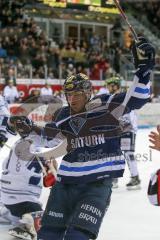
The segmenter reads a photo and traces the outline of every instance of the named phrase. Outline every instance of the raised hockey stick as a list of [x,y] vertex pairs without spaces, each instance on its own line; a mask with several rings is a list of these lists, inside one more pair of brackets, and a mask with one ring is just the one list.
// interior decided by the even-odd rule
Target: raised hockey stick
[[132,25],[130,23],[128,19],[128,18],[120,5],[119,0],[113,0],[121,15],[123,19],[124,19],[130,30],[133,35],[134,38],[136,42],[138,41],[138,37],[136,32]]

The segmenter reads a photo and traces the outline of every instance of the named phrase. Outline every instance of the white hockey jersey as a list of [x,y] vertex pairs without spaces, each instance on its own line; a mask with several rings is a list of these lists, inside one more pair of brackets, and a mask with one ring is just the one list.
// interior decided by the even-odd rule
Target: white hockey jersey
[[7,122],[8,118],[10,115],[10,113],[8,109],[8,105],[5,101],[2,95],[0,95],[0,133],[4,134],[7,138],[9,138],[16,135],[16,133],[7,128]]
[[[33,154],[29,154],[29,150],[31,143],[30,139],[24,138],[26,139],[21,139],[16,142],[12,149],[8,158],[4,161],[2,166],[1,185],[1,197],[3,204],[8,204],[8,205],[26,201],[39,202],[39,198],[42,190],[42,169],[39,163]],[[25,156],[28,152],[27,157]]]
[[8,109],[8,106],[4,99],[2,95],[0,95],[0,130],[7,132],[6,131],[6,125],[7,119],[10,115],[10,113]]
[[[52,155],[51,149],[58,145],[60,141],[59,139],[54,139],[50,141],[44,139],[40,136],[33,134],[23,139],[19,139],[14,145],[10,153],[10,156],[4,161],[2,166],[1,185],[1,195],[2,203],[9,205],[18,203],[26,201],[35,202],[39,202],[39,198],[41,194],[43,185],[43,179],[42,166],[45,161],[44,156],[49,159]],[[37,153],[41,155],[37,158],[35,155],[36,149],[39,151]],[[46,148],[48,152],[43,153]]]
[[0,116],[10,116],[10,113],[8,109],[8,106],[4,99],[2,95],[0,95]]

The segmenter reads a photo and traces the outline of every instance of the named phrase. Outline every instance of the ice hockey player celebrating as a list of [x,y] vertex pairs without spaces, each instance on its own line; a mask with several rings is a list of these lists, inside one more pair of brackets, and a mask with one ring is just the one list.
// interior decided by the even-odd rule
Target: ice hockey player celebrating
[[[140,182],[137,164],[134,154],[135,150],[135,145],[137,129],[138,129],[137,122],[137,115],[135,111],[131,111],[130,113],[124,115],[121,119],[122,122],[123,120],[124,126],[124,132],[120,138],[121,149],[124,153],[127,161],[131,176],[131,180],[126,185],[129,190],[135,189],[139,189],[140,187]],[[116,76],[111,78],[107,79],[106,84],[107,82],[107,87],[109,90],[110,94],[117,94],[121,92],[121,80],[119,76]],[[113,182],[113,187],[116,188],[118,187],[118,179],[114,179]]]
[[20,131],[20,139],[17,140],[11,150],[9,155],[3,163],[2,169],[1,182],[1,200],[5,207],[3,207],[3,211],[1,211],[1,216],[8,220],[13,226],[13,228],[9,230],[9,234],[13,236],[18,238],[27,240],[36,239],[36,231],[39,226],[36,224],[35,223],[34,219],[36,219],[36,223],[41,219],[43,213],[41,203],[39,202],[39,198],[42,191],[43,183],[45,187],[53,186],[56,180],[54,175],[55,169],[52,171],[55,166],[53,161],[46,162],[43,158],[37,158],[34,154],[30,153],[30,149],[32,142],[28,136],[27,132]]
[[127,93],[121,93],[113,95],[101,95],[90,101],[91,95],[91,83],[86,75],[79,74],[68,77],[65,81],[64,86],[65,95],[68,103],[68,106],[61,109],[56,113],[54,122],[41,129],[33,124],[28,125],[23,122],[16,124],[16,119],[10,119],[11,123],[21,128],[27,129],[47,137],[54,137],[57,133],[61,133],[67,140],[67,149],[68,153],[64,156],[58,170],[57,182],[54,188],[52,188],[44,214],[42,221],[42,226],[38,234],[38,240],[63,240],[83,240],[96,239],[104,216],[109,206],[110,202],[112,183],[112,178],[122,177],[125,165],[125,160],[120,148],[119,137],[123,130],[119,120],[121,116],[135,109],[141,108],[149,99],[150,88],[149,83],[150,74],[155,62],[155,51],[151,44],[143,38],[133,45],[133,55],[136,67],[136,71],[133,84]]

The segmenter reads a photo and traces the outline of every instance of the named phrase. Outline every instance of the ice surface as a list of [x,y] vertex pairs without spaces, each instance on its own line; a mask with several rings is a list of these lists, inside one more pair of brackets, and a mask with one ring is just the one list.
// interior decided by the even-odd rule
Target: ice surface
[[[136,154],[138,162],[138,166],[142,183],[142,189],[140,190],[128,191],[124,185],[129,181],[129,173],[127,165],[124,177],[119,181],[119,188],[114,190],[112,196],[111,204],[108,211],[105,216],[103,222],[99,235],[98,240],[160,240],[160,229],[159,225],[160,213],[160,208],[152,206],[149,202],[147,198],[147,189],[150,176],[151,173],[160,167],[160,152],[152,151],[152,155],[149,151],[148,135],[151,129],[143,129],[138,131],[137,139],[136,144]],[[5,240],[11,240],[12,238],[7,235],[7,231],[8,227],[0,224],[0,239]],[[45,206],[48,194],[48,191],[44,190],[41,198]],[[4,155],[6,155],[8,150],[6,148],[5,153],[1,158],[1,162]],[[143,156],[144,153],[147,158],[147,162]]]

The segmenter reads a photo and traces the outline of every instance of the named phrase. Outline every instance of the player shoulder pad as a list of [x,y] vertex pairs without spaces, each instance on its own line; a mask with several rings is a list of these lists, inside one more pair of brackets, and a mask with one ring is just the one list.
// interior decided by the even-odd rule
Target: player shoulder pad
[[109,94],[100,94],[102,95],[98,95],[92,98],[91,101],[93,101],[97,99],[101,100],[101,102],[106,102],[109,98],[111,95]]

